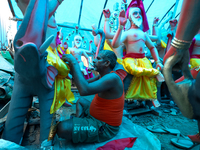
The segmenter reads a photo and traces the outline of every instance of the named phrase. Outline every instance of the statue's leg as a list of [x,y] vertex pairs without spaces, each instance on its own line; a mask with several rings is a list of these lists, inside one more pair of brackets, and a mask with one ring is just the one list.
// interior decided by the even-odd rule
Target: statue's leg
[[30,108],[32,100],[32,96],[30,96],[29,88],[27,88],[28,86],[24,84],[20,83],[18,76],[17,74],[15,77],[14,87],[8,113],[4,131],[2,137],[3,139],[7,140],[20,144],[23,133],[24,124],[25,118],[29,108]]
[[53,115],[51,114],[50,113],[50,109],[53,101],[54,95],[54,84],[52,89],[46,89],[40,82],[39,84],[40,86],[38,88],[39,91],[38,95],[39,99],[40,115],[40,141],[42,142],[47,139],[48,139],[49,131],[50,131],[51,123]]

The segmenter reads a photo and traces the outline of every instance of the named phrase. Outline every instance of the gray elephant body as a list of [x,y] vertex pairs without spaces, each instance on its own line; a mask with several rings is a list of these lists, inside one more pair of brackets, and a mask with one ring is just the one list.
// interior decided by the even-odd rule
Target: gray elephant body
[[30,0],[29,4],[26,11],[23,21],[15,37],[14,42],[15,55],[14,62],[14,67],[16,72],[14,82],[14,86],[10,105],[4,131],[2,137],[3,139],[11,141],[20,144],[22,137],[25,118],[29,108],[31,107],[33,96],[38,96],[40,105],[40,140],[41,142],[48,139],[52,119],[53,115],[50,114],[51,105],[53,101],[54,95],[54,79],[57,74],[57,70],[52,66],[47,63],[47,52],[45,51],[51,42],[48,38],[45,42],[45,38],[49,14],[48,10],[48,0]]

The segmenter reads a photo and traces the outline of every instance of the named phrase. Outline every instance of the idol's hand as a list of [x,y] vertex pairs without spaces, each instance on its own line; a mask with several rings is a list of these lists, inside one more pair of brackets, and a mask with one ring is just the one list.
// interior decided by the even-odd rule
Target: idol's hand
[[160,82],[164,82],[165,80],[163,74],[160,72],[157,76],[156,74],[156,79]]
[[171,28],[175,28],[178,22],[177,19],[173,19],[169,21]]
[[125,13],[125,12],[126,11],[122,10],[119,15],[119,24],[120,26],[124,26],[126,24],[127,20]]
[[111,14],[109,9],[105,10],[104,8],[103,13],[105,18],[110,18],[110,16]]
[[64,44],[64,50],[66,51],[68,49],[68,45],[67,42],[64,42],[63,46]]
[[161,71],[163,68],[163,66],[161,62],[159,62],[158,64],[157,62],[156,69],[159,69]]
[[153,25],[158,25],[159,18],[157,17],[155,17],[153,21]]

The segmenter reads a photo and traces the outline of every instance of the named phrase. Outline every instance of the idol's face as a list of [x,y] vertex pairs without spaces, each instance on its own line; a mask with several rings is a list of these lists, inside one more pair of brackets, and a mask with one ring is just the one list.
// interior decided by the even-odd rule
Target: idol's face
[[78,35],[74,37],[74,43],[77,48],[80,48],[82,44],[82,40],[81,36]]
[[129,19],[138,27],[140,27],[142,24],[142,20],[143,22],[142,18],[143,20],[140,8],[136,7],[132,7],[134,8],[130,8],[129,11]]

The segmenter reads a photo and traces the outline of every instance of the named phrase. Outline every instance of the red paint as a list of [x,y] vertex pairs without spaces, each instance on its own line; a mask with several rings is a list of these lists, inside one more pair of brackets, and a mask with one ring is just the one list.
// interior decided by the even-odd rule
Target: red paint
[[136,33],[132,36],[137,37],[138,37],[138,34]]
[[141,47],[139,51],[141,54],[143,52],[143,48]]
[[48,24],[47,26],[50,28],[58,28],[56,26],[52,26]]
[[[49,69],[54,75],[55,76],[58,74],[56,73],[57,71],[56,69],[52,67],[48,67],[48,71]],[[56,71],[56,72],[55,72],[55,71]]]
[[25,63],[26,61],[26,60],[21,54],[20,55],[23,59]]
[[52,85],[49,81],[48,78],[47,80],[49,87],[52,87]]
[[151,47],[150,50],[151,51],[156,47]]
[[[50,80],[54,81],[54,78],[50,76],[52,75],[49,74],[50,71],[47,71],[47,75],[49,78],[47,79],[52,79]],[[53,72],[53,74],[54,74],[54,73]]]

